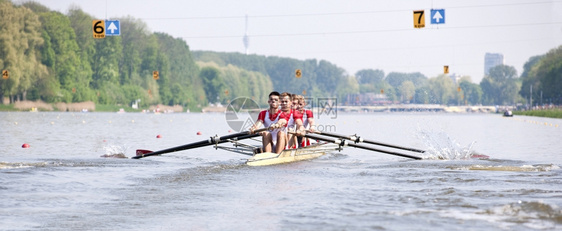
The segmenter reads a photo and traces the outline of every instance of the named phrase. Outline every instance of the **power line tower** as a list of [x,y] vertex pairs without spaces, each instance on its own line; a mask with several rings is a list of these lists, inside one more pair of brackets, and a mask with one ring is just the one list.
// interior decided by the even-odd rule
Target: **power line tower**
[[246,14],[245,19],[245,34],[243,38],[243,42],[245,47],[245,52],[246,56],[248,54],[249,44],[249,37],[247,33],[248,31],[248,17]]

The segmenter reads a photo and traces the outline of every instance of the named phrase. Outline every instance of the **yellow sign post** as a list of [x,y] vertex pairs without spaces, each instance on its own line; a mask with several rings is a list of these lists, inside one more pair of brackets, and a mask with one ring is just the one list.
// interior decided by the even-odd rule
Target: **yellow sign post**
[[157,71],[153,71],[153,79],[158,80],[159,78],[159,72]]
[[93,20],[92,25],[93,37],[96,38],[105,38],[105,21],[103,20]]
[[297,78],[301,78],[302,74],[302,71],[299,69],[298,68],[295,72],[296,79]]
[[414,28],[424,28],[425,26],[425,15],[423,10],[419,10],[417,11],[413,11],[413,14]]
[[8,79],[9,78],[9,74],[8,70],[3,70],[2,73],[2,78],[4,79]]
[[444,74],[448,74],[449,72],[449,67],[450,66],[446,65],[444,67]]

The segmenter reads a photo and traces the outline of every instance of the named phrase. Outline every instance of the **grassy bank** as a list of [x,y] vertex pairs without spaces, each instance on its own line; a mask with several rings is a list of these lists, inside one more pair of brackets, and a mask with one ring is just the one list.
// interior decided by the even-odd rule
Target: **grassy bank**
[[18,110],[14,108],[14,106],[10,104],[8,105],[0,104],[0,111],[18,111]]
[[521,115],[532,116],[541,117],[558,118],[562,118],[562,109],[550,109],[546,110],[542,110],[522,111],[513,111],[513,114],[516,115]]

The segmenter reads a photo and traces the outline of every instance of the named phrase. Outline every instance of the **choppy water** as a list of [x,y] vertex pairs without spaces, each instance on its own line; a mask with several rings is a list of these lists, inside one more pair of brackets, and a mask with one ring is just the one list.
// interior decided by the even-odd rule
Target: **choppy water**
[[[205,139],[215,134],[226,135],[230,130],[222,114],[60,113],[44,113],[2,112],[0,118],[0,229],[5,230],[354,230],[559,230],[562,225],[562,120],[530,117],[504,118],[498,115],[482,114],[431,114],[409,113],[343,114],[318,118],[325,129],[335,133],[354,134],[381,142],[428,150],[423,160],[412,160],[390,155],[349,148],[309,161],[266,167],[251,167],[244,165],[245,156],[208,147],[141,159],[102,158],[101,155],[123,154],[132,157],[136,148],[159,150]],[[489,155],[489,159],[469,158],[473,154]],[[29,149],[20,148],[23,143],[31,144]]]

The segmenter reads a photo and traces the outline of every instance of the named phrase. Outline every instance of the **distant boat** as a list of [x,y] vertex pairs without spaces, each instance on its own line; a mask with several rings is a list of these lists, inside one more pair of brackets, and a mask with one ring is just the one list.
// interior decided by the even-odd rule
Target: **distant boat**
[[513,117],[513,115],[512,111],[508,110],[504,112],[503,116],[506,117]]

